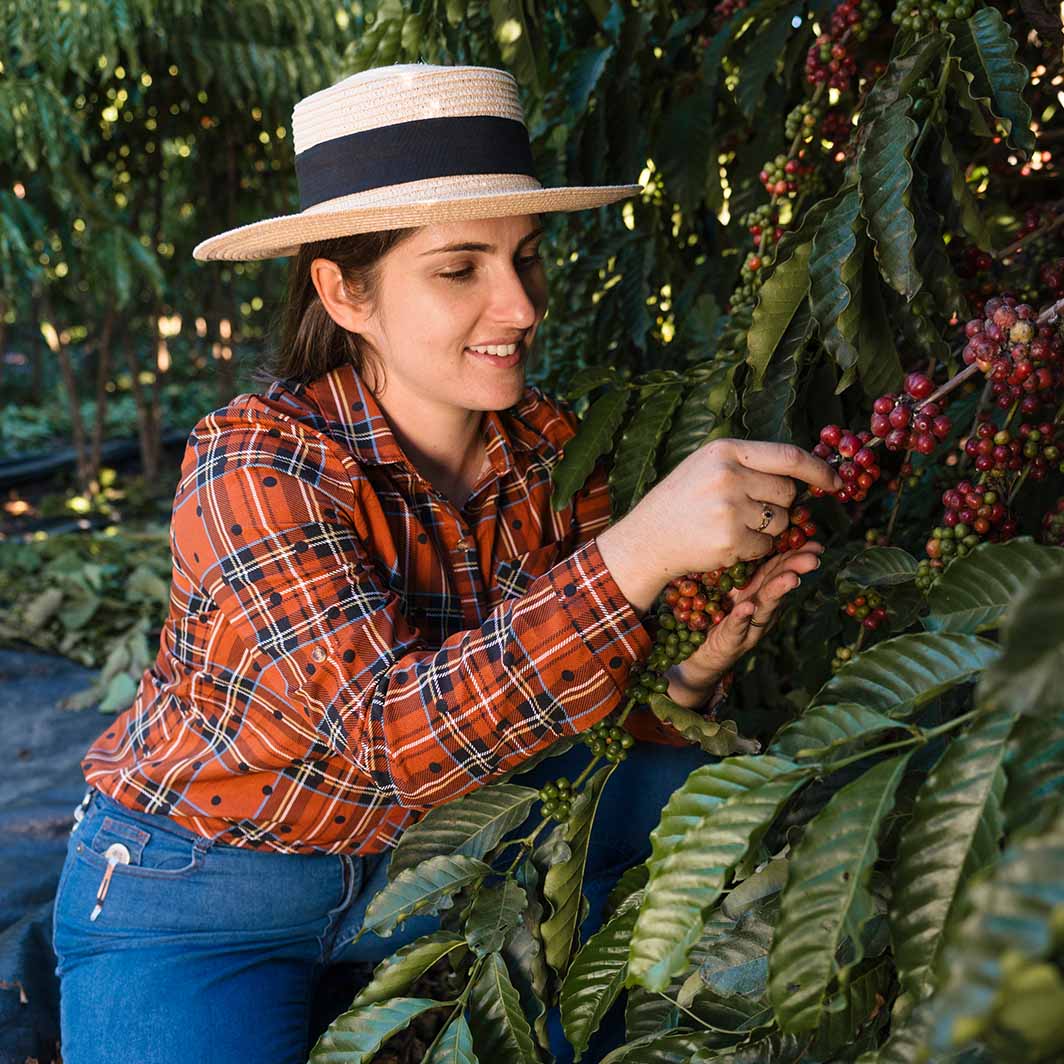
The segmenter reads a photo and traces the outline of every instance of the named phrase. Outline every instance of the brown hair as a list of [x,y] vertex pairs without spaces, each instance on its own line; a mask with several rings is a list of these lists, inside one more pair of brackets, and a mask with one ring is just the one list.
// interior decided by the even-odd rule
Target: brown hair
[[[305,243],[290,260],[286,295],[271,330],[278,339],[266,365],[253,374],[254,383],[268,385],[278,380],[294,380],[307,383],[346,363],[351,363],[362,377],[367,368],[381,369],[360,341],[360,337],[336,323],[324,307],[311,279],[310,266],[316,258],[328,258],[340,267],[346,290],[353,299],[373,301],[378,289],[380,260],[392,249],[416,232],[416,227],[338,237]],[[375,394],[379,382],[375,380],[369,387]]]

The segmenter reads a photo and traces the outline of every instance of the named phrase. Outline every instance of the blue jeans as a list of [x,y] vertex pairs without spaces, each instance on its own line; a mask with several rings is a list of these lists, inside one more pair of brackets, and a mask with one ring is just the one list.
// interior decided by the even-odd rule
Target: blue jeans
[[[96,790],[71,836],[55,899],[53,942],[61,988],[61,1046],[65,1064],[92,1064],[122,1060],[146,1064],[232,1064],[304,1064],[321,1031],[313,1021],[316,984],[330,965],[381,960],[409,941],[439,928],[438,917],[412,916],[385,940],[369,934],[354,942],[369,902],[385,883],[390,853],[363,858],[341,855],[292,855],[237,848],[196,835],[165,816],[132,812]],[[591,907],[580,932],[584,938],[600,926],[604,901],[621,871],[649,855],[648,836],[669,796],[694,768],[713,759],[695,747],[673,748],[638,742],[606,786],[590,841],[585,891]],[[514,782],[537,787],[560,774],[575,778],[590,756],[582,745],[564,755],[548,759]],[[624,1039],[620,1002],[605,1020],[583,1060],[595,1061]],[[114,867],[98,919],[91,919],[110,851],[130,858]],[[558,1061],[573,1060],[555,1012],[550,1019],[551,1046]],[[539,814],[538,803],[524,828],[526,834]]]

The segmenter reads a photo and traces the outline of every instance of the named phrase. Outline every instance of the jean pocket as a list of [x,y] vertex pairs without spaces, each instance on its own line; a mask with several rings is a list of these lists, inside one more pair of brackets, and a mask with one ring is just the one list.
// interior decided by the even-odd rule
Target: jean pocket
[[187,874],[199,867],[211,840],[204,839],[200,841],[160,828],[149,828],[135,821],[122,818],[121,814],[106,814],[93,824],[88,817],[82,827],[84,833],[75,850],[81,861],[103,872],[114,861],[113,875],[125,878],[171,878]]

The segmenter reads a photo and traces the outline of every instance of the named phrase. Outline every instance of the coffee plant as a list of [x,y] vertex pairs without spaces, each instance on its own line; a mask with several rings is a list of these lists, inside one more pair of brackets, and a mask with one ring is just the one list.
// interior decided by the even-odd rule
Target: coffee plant
[[[434,1011],[440,1022],[426,1061],[537,1061],[547,1053],[546,1009],[556,1007],[577,1059],[623,993],[626,1029],[609,1062],[786,1062],[1053,1061],[1064,1059],[1064,723],[1058,676],[1064,661],[1064,337],[1060,322],[1064,253],[1057,239],[1064,204],[1047,198],[1052,119],[1061,72],[1059,13],[1034,0],[1017,8],[960,0],[929,5],[725,0],[712,11],[691,5],[668,25],[592,3],[607,43],[585,50],[564,90],[584,106],[619,53],[636,63],[639,39],[676,64],[687,94],[667,113],[645,203],[673,220],[675,237],[710,202],[720,224],[690,234],[735,264],[712,281],[648,298],[649,246],[632,242],[566,270],[574,302],[614,270],[619,279],[597,294],[591,346],[602,358],[573,368],[565,391],[582,423],[554,472],[556,508],[568,501],[605,458],[617,518],[698,446],[728,435],[800,444],[835,466],[846,487],[800,498],[774,551],[796,549],[814,536],[827,544],[822,566],[791,595],[757,650],[736,665],[728,702],[702,713],[672,703],[664,675],[722,620],[760,562],[689,574],[668,584],[646,622],[655,642],[614,714],[583,736],[591,761],[576,779],[557,778],[538,791],[506,779],[429,812],[400,838],[385,889],[366,910],[366,929],[385,936],[414,913],[440,913],[441,929],[397,950],[316,1044],[312,1061],[366,1061],[415,1018]],[[617,767],[635,742],[625,723],[642,706],[713,756],[672,794],[650,839],[650,858],[620,876],[599,931],[579,938],[588,837]],[[626,143],[627,130],[609,121],[620,74],[580,129],[578,148]],[[408,995],[421,975],[445,958],[460,990],[446,1000]],[[669,144],[678,129],[713,142],[712,165],[697,172]],[[535,48],[550,27],[532,22],[509,45],[514,62],[542,75]],[[666,351],[672,329],[687,357],[640,366],[631,351]],[[757,114],[758,127],[741,143],[726,126]],[[695,74],[684,66],[684,41],[702,58]]]

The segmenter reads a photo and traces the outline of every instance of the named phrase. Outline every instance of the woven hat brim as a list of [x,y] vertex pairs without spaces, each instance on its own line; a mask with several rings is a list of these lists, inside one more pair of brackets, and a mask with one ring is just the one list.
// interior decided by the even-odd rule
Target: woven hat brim
[[480,219],[517,215],[587,209],[612,203],[642,191],[642,186],[635,185],[551,188],[511,192],[447,197],[425,201],[319,210],[267,219],[232,229],[207,239],[194,248],[193,257],[198,260],[249,261],[296,255],[302,243],[367,232],[414,227],[437,222]]

